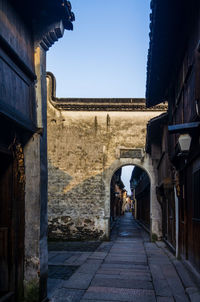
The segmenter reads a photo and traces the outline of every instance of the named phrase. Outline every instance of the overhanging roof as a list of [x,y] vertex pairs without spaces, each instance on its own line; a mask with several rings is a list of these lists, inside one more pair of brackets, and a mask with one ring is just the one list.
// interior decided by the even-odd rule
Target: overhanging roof
[[147,125],[147,129],[146,144],[146,151],[147,153],[151,153],[151,143],[160,144],[162,136],[164,124],[165,126],[168,120],[168,113],[164,113],[150,120]]
[[177,68],[181,61],[183,56],[191,22],[195,19],[194,16],[196,11],[199,6],[199,0],[152,0],[151,3],[152,12],[150,16],[151,23],[150,24],[150,40],[148,56],[147,69],[146,94],[146,100],[147,108],[158,104],[168,99],[167,90],[171,81],[176,77]]
[[74,12],[73,14],[70,1],[66,0],[18,0],[20,1],[13,0],[9,0],[9,1],[23,18],[25,22],[32,26],[33,25],[35,31],[43,31],[44,28],[51,24],[62,20],[64,29],[71,30],[74,28],[72,23],[75,19]]

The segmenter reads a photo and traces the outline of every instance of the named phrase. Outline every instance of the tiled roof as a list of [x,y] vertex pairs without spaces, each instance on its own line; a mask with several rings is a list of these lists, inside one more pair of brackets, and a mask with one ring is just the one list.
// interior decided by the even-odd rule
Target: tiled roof
[[176,72],[184,54],[185,46],[189,31],[190,24],[193,19],[195,11],[199,5],[199,0],[151,0],[151,6],[152,12],[150,15],[150,40],[148,56],[146,90],[146,100],[147,108],[158,104],[168,99],[168,90],[169,84],[176,76]]
[[52,80],[51,103],[56,109],[66,111],[167,111],[167,104],[162,104],[149,108],[146,107],[146,100],[143,98],[56,98],[56,80],[54,76],[51,72],[47,72],[47,76]]

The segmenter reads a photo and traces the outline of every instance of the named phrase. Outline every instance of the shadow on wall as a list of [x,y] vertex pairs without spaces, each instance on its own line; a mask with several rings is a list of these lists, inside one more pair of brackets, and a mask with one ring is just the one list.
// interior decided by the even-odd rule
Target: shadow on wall
[[102,174],[98,174],[85,180],[66,192],[66,186],[68,186],[73,179],[70,175],[57,167],[55,167],[50,161],[49,164],[48,203],[49,230],[48,235],[50,240],[96,240],[98,239],[103,240],[105,236],[106,230],[104,218],[105,196],[105,191],[102,179]]

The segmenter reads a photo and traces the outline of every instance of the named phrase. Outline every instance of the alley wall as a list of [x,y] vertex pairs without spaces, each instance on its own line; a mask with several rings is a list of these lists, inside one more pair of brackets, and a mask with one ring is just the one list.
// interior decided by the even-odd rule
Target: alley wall
[[55,108],[51,94],[52,86],[51,79],[48,77],[48,166],[49,170],[48,179],[48,197],[49,239],[81,240],[106,239],[106,230],[108,222],[105,218],[105,209],[106,205],[105,190],[105,185],[103,181],[103,174],[119,157],[120,149],[125,149],[144,148],[146,137],[146,125],[148,120],[160,114],[160,111],[137,111],[133,112],[113,111],[81,111],[59,110]]

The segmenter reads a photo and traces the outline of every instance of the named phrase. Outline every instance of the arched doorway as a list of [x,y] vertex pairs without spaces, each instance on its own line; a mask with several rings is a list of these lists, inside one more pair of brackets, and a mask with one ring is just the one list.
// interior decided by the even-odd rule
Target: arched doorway
[[147,174],[149,178],[150,184],[150,236],[159,239],[162,237],[162,218],[160,205],[157,199],[156,194],[156,174],[150,158],[147,153],[142,159],[136,158],[120,158],[114,161],[110,167],[104,171],[103,175],[103,179],[105,187],[105,219],[107,223],[107,238],[110,238],[110,201],[111,197],[110,190],[110,186],[112,178],[115,172],[120,168],[127,165],[131,165],[136,166],[144,170]]
[[129,165],[118,168],[113,175],[111,180],[110,189],[110,228],[112,228],[120,216],[122,216],[128,212],[131,212],[132,216],[136,219],[150,232],[150,180],[148,175],[145,170],[137,166]]

